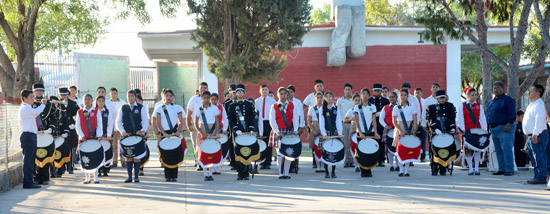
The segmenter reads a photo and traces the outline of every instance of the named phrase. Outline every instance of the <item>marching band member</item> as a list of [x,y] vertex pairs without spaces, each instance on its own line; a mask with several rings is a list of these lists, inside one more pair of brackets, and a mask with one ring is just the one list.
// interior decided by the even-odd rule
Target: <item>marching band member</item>
[[[294,86],[290,84],[287,88],[289,91],[289,95],[287,99],[287,100],[292,101],[294,106],[303,106],[302,102],[294,96],[296,91]],[[298,135],[301,135],[305,127],[305,120],[304,109],[302,108],[298,108],[299,112],[299,121],[300,125],[298,131]],[[299,162],[299,158],[296,158],[291,164],[290,173],[294,173],[298,170]]]
[[[106,105],[106,100],[104,96],[99,96],[97,97],[96,98],[96,103],[95,107],[100,115],[102,119],[102,121],[103,135],[101,136],[102,140],[106,140],[110,142],[112,147],[113,143],[113,139],[114,121],[116,117],[114,117],[116,111],[115,110],[113,105],[113,109],[109,109]],[[111,166],[102,166],[99,170],[99,176],[108,176]],[[117,155],[114,152],[113,157]]]
[[[157,141],[157,146],[159,146],[161,140],[172,135],[179,137],[181,136],[184,130],[185,126],[185,120],[186,116],[183,107],[179,105],[173,103],[174,98],[174,94],[172,90],[166,89],[163,93],[163,99],[164,103],[155,107],[154,112],[156,115],[156,119],[157,125],[160,135],[158,135],[159,141]],[[176,182],[178,175],[178,167],[172,168],[164,165],[164,169],[165,179],[166,182]]]
[[[325,93],[323,92],[324,88],[324,82],[321,80],[315,80],[314,83],[314,92],[310,94],[304,99],[303,105],[303,112],[305,112],[309,109],[308,108],[315,105],[315,95],[318,91],[319,92]],[[309,137],[310,141],[309,144],[309,148],[312,149],[312,153],[314,153],[314,142],[310,139],[315,139],[310,136]],[[315,158],[313,158],[313,168],[315,168],[317,166]],[[309,130],[309,135],[311,135],[311,130]]]
[[[342,136],[343,129],[342,126],[342,121],[340,111],[337,106],[334,105],[334,94],[331,92],[326,92],[324,96],[325,99],[323,103],[322,110],[320,115],[323,115],[319,119],[319,127],[321,134],[325,140],[330,136]],[[324,164],[325,172],[325,178],[337,178],[335,171],[336,165],[332,165],[331,175],[329,177],[328,164]],[[318,144],[321,146],[321,143]]]
[[[200,148],[200,143],[208,137],[219,138],[219,131],[220,123],[219,118],[220,112],[217,106],[212,105],[210,102],[211,95],[209,91],[205,91],[201,94],[202,104],[199,108],[195,110],[194,115],[194,124],[195,128],[198,132],[198,148]],[[216,162],[213,167],[207,163],[203,163],[199,158],[199,163],[203,169],[205,181],[213,181],[212,173],[213,173],[215,167],[220,167]],[[221,157],[219,163],[221,166]]]
[[[229,123],[227,114],[226,110],[223,106],[223,105],[219,103],[219,97],[217,93],[212,93],[210,98],[210,102],[213,106],[217,107],[220,112],[218,116],[218,120],[220,123],[220,130],[219,132],[223,135],[227,136],[228,135],[228,131]],[[212,175],[213,174],[221,174],[220,170],[221,166],[217,166],[219,167],[214,167]]]
[[388,99],[389,99],[390,91],[389,92],[389,87],[385,86],[383,86],[382,89],[382,97],[384,97]]
[[[320,131],[320,127],[319,120],[323,114],[323,96],[324,96],[322,92],[315,92],[315,105],[308,108],[308,127],[310,131],[310,142],[315,141],[315,137],[316,138],[321,135]],[[321,160],[321,152],[317,145],[314,145],[314,150],[313,157],[315,161],[317,167],[315,172],[318,173],[327,172],[323,168],[323,164],[324,164]]]
[[36,189],[41,187],[33,182],[33,172],[35,168],[35,162],[37,146],[37,137],[36,135],[38,131],[37,118],[46,107],[47,100],[43,99],[39,102],[41,103],[38,107],[34,108],[32,107],[34,100],[34,94],[29,90],[21,90],[21,96],[22,104],[19,110],[19,127],[21,132],[20,141],[21,146],[23,155],[23,189]]
[[[337,106],[341,113],[340,117],[345,119],[347,112],[352,109],[354,105],[352,95],[353,97],[353,86],[349,83],[345,83],[344,88],[344,96],[337,100]],[[353,163],[354,161],[351,153],[350,152],[350,144],[351,140],[350,132],[351,124],[350,122],[346,123],[344,121],[343,126],[343,131],[344,137],[343,139],[345,147],[345,159],[344,168],[353,167]]]
[[[382,96],[382,84],[374,84],[373,87],[373,96],[368,99],[369,103],[373,104],[376,109],[376,121],[378,121],[380,117],[379,117],[383,107],[389,104],[389,100],[386,98]],[[384,167],[385,155],[385,145],[381,138],[376,140],[378,142],[379,146],[379,151],[383,151],[379,153],[378,167]],[[383,135],[384,127],[379,124],[381,123],[377,123],[377,133],[381,136]]]
[[[227,128],[229,128],[229,136],[230,134],[227,144],[228,142],[229,150],[229,165],[231,170],[236,170],[235,165],[235,154],[233,142],[233,135],[234,133],[232,129],[231,125]],[[226,99],[223,104],[226,110],[229,110],[229,106],[234,102],[236,102],[237,98],[236,91],[237,85],[232,83],[228,89],[229,95],[230,93],[229,99]]]
[[[56,110],[51,114],[53,114],[51,122],[55,128],[53,129],[52,134],[53,138],[60,137],[66,139],[70,133],[67,114],[65,105],[60,104],[53,104]],[[59,165],[55,163],[51,165],[51,177],[61,177],[65,170],[65,163]],[[60,155],[59,160],[68,159],[70,163],[70,155],[67,157],[62,157],[60,152],[59,155]],[[51,96],[50,99],[52,101],[59,101],[59,97]],[[70,147],[66,141],[64,146]]]
[[[63,87],[58,89],[58,95],[61,101],[65,102],[67,105],[60,105],[62,113],[64,111],[66,115],[66,124],[69,129],[69,133],[65,140],[67,141],[71,154],[70,153],[71,159],[61,167],[61,172],[58,171],[58,175],[63,174],[65,168],[69,174],[73,174],[74,163],[72,160],[75,160],[74,154],[76,151],[76,147],[78,144],[78,136],[75,129],[76,120],[75,120],[77,112],[80,108],[77,102],[69,98],[70,92],[68,88]],[[75,152],[72,152],[74,148]]]
[[393,109],[397,104],[397,94],[393,91],[389,93],[389,100],[390,104],[383,107],[382,111],[380,113],[379,122],[384,129],[383,141],[388,147],[387,155],[390,166],[390,171],[400,170],[398,169],[402,168],[398,166],[398,160],[395,153],[390,151],[389,146],[395,148],[393,145],[393,140],[389,143],[390,139],[394,139],[394,136],[388,136],[388,132],[396,127],[393,122],[393,118],[392,113]]
[[[148,116],[147,109],[142,105],[136,102],[136,92],[133,90],[129,90],[127,93],[127,97],[128,103],[122,106],[118,111],[115,125],[117,130],[121,133],[122,138],[132,135],[144,135],[148,128]],[[134,182],[139,182],[139,172],[141,159],[131,158],[126,158],[126,166],[128,174],[128,177],[125,183],[129,183],[132,182],[132,170],[134,170]]]
[[[113,123],[117,116],[118,110],[127,102],[124,100],[119,98],[118,93],[118,89],[114,87],[113,86],[110,90],[110,100],[114,105],[114,109],[110,109],[112,113],[111,113],[113,117]],[[119,153],[118,146],[120,139],[120,133],[114,130],[113,135],[112,146],[114,155],[113,160],[112,167],[117,167],[117,164],[120,157],[121,164],[126,162],[124,162],[124,160],[123,156]]]
[[[396,131],[394,137],[393,146],[397,147],[398,145],[399,138],[406,134],[410,134],[415,133],[418,127],[417,118],[418,113],[416,108],[409,102],[409,91],[406,89],[402,89],[400,93],[400,104],[394,107],[392,111],[392,120],[393,124],[396,124]],[[408,172],[409,164],[400,163],[399,170],[399,177],[410,176]]]
[[[476,89],[471,88],[466,91],[467,99],[462,105],[459,106],[457,117],[458,115],[458,127],[459,133],[463,133],[470,129],[479,128],[487,130],[487,124],[485,114],[481,104],[477,102],[478,96]],[[469,171],[468,175],[480,175],[479,166],[481,158],[481,151],[473,151],[465,146],[464,151],[467,163],[469,167]],[[472,162],[472,152],[474,157],[474,162]],[[470,110],[472,114],[470,114]]]
[[[78,110],[76,121],[76,127],[79,138],[79,144],[89,139],[95,139],[103,136],[103,126],[102,117],[98,110],[92,106],[93,100],[93,96],[87,93],[84,97],[84,104],[83,108]],[[94,183],[99,184],[98,171],[96,170],[92,171],[85,171],[86,178],[83,184],[89,184],[91,181],[91,174],[93,173],[94,179]],[[84,168],[81,169],[84,171]]]
[[[259,135],[266,138],[269,138],[272,129],[269,123],[269,112],[272,105],[276,103],[276,100],[268,96],[269,90],[268,85],[262,85],[260,88],[260,92],[261,96],[255,100],[255,106],[256,110],[260,111],[259,116],[258,127],[262,126],[259,130]],[[271,169],[271,158],[273,151],[273,147],[268,147],[261,153],[261,159],[265,160],[261,165],[260,169]]]
[[[229,105],[228,114],[228,119],[233,132],[233,141],[235,144],[235,137],[239,135],[243,134],[243,132],[248,132],[253,133],[255,128],[254,126],[255,110],[254,105],[249,101],[244,99],[245,92],[245,85],[239,84],[236,89],[237,100]],[[249,165],[236,160],[239,159],[235,156],[234,166],[238,172],[238,176],[237,180],[249,180]],[[238,154],[235,150],[234,154]]]
[[202,105],[202,101],[200,96],[203,92],[208,90],[208,84],[205,82],[201,82],[199,85],[199,90],[198,95],[193,96],[189,101],[187,105],[187,115],[186,119],[188,128],[191,133],[191,140],[194,148],[195,162],[196,166],[197,166],[196,170],[201,172],[202,168],[198,163],[197,165],[198,155],[198,137],[198,132],[194,130],[194,125],[193,123],[195,118],[193,116],[195,111]]
[[[38,130],[43,132],[50,135],[55,128],[54,122],[54,113],[56,110],[53,104],[48,102],[45,109],[39,114],[37,118]],[[42,164],[36,166],[35,175],[35,179],[39,185],[48,185],[50,178],[50,167],[54,159],[53,158],[53,154],[43,154],[47,156],[52,156],[51,158],[45,158]],[[41,100],[49,100],[44,97],[44,85],[39,83],[33,85],[33,93],[35,97],[33,108],[36,108],[41,105]]]
[[[355,121],[354,107],[352,107],[352,108],[348,110],[344,117],[343,122],[345,124],[350,124],[350,127],[348,141],[348,148],[344,149],[349,150],[348,154],[352,160],[351,166],[355,167],[355,172],[359,172],[360,171],[359,166],[356,161],[354,157],[355,152],[355,148],[352,148],[351,143],[352,138],[351,137],[356,131],[357,129]],[[353,106],[359,105],[361,102],[361,97],[360,95],[356,93],[352,98],[353,102]],[[346,158],[348,158],[347,155]]]
[[78,104],[79,108],[82,108],[84,104],[83,105],[83,100],[80,98],[78,96],[79,91],[76,86],[72,85],[74,86],[70,86],[70,91],[69,98],[74,101]]
[[[272,105],[270,112],[270,124],[272,128],[272,134],[270,137],[270,144],[274,145],[278,145],[281,137],[283,137],[285,133],[292,132],[297,132],[299,127],[299,119],[297,115],[299,115],[299,106],[294,106],[293,102],[287,101],[287,99],[289,92],[287,88],[281,87],[278,90],[279,101]],[[290,161],[284,161],[285,157],[279,154],[277,157],[278,165],[279,179],[290,179],[289,173],[290,169]]]
[[[362,102],[354,107],[355,123],[357,124],[358,140],[365,138],[368,136],[374,136],[374,139],[381,139],[377,131],[376,112],[375,107],[371,105],[368,101],[370,96],[370,92],[368,88],[363,88],[361,91],[361,96]],[[360,166],[361,173],[361,177],[372,177],[372,173],[371,169],[366,169]]]
[[[438,103],[428,107],[427,116],[429,126],[433,136],[433,134],[438,134],[447,133],[453,135],[456,130],[455,117],[456,119],[456,111],[454,105],[451,103],[447,102],[447,95],[445,94],[445,90],[440,90],[436,92],[436,96]],[[431,157],[431,161],[432,175],[437,175],[438,171],[442,175],[446,175],[447,168],[434,161],[434,157]],[[445,125],[441,125],[442,122]],[[436,154],[432,154],[435,156]]]

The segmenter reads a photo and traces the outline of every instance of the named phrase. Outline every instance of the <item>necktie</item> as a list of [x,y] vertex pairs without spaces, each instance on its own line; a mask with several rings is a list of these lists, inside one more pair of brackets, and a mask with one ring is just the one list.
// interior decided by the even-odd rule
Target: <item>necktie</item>
[[422,112],[423,110],[421,101],[419,99],[420,109],[420,115],[422,115]]
[[262,114],[262,118],[265,118],[265,103],[266,99],[264,98],[263,97],[263,101]]

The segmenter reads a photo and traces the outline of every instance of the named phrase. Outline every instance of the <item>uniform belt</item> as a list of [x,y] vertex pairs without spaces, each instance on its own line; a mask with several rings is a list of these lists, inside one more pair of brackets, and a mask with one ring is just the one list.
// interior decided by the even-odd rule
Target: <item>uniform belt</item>
[[[537,136],[542,134],[548,130],[546,129],[544,130],[539,134]],[[529,134],[526,136],[531,137],[533,136],[533,134]]]

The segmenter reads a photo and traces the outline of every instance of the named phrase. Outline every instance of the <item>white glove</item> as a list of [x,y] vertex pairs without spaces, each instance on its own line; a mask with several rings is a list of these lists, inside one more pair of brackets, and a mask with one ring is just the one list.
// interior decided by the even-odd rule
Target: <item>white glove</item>
[[443,133],[438,129],[435,130],[435,131],[437,135],[439,135]]
[[237,131],[236,132],[237,135],[241,135],[242,133],[243,132],[239,130]]
[[452,134],[453,134],[457,131],[454,129],[453,129],[449,132]]
[[67,135],[69,134],[65,133],[60,136],[63,138],[67,138],[69,136]]
[[51,128],[50,128],[46,130],[45,129],[44,133],[49,134],[53,133],[52,132]]
[[75,129],[75,125],[74,124],[70,124],[72,125],[69,125],[69,129],[74,130]]

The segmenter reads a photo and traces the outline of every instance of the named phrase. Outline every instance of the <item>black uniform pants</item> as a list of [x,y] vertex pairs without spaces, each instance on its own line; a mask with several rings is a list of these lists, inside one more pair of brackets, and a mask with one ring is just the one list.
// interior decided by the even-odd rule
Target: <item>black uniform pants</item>
[[174,168],[172,168],[164,167],[165,178],[167,179],[170,178],[177,178],[178,176],[178,167]]
[[236,161],[235,160],[234,164],[235,167],[239,177],[244,177],[249,176],[249,165],[245,165],[240,162]]
[[[377,132],[380,137],[380,139],[376,139],[377,142],[379,146],[379,158],[379,164],[380,164],[384,163],[385,159],[386,147],[385,143],[382,141],[382,137],[384,129],[385,128],[381,126],[379,122],[377,122]],[[379,117],[376,117],[376,120],[379,121]]]
[[47,163],[42,167],[36,166],[35,169],[35,181],[40,182],[50,181],[49,180],[50,177],[51,163]]
[[[272,158],[271,159],[273,150],[272,152],[273,147],[271,147],[267,146],[265,150],[261,153],[261,156],[260,161],[261,159],[266,160],[260,165],[265,166],[271,166]],[[264,120],[263,123],[263,137],[266,137],[264,141],[270,140],[269,139],[269,137],[272,129],[270,124],[268,120]]]
[[37,146],[37,138],[36,134],[28,132],[23,132],[20,137],[20,144],[22,149],[23,157],[23,186],[31,186],[33,183],[33,173],[35,166],[35,162]]

